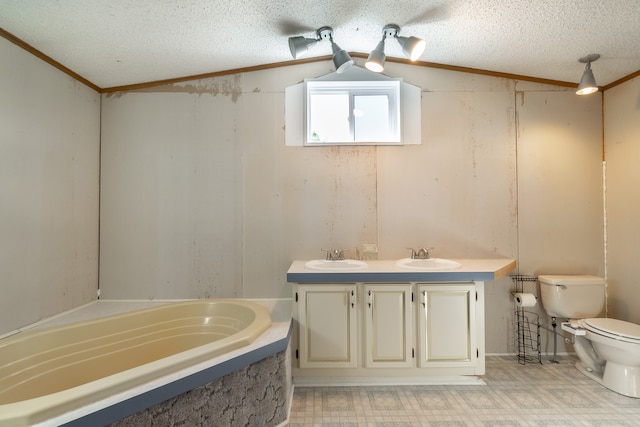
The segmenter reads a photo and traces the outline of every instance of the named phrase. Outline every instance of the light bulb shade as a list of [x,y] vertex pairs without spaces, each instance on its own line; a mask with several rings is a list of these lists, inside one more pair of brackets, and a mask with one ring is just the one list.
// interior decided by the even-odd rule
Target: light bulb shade
[[598,91],[598,88],[595,79],[589,63],[586,66],[580,82],[577,89],[576,94],[581,95],[586,95],[594,93]]
[[397,39],[402,48],[404,54],[408,57],[413,61],[417,60],[423,53],[426,47],[426,41],[422,39],[415,37],[406,37],[398,36]]
[[384,51],[384,40],[381,40],[377,46],[370,54],[367,60],[365,65],[368,70],[375,72],[382,72],[384,69],[384,65],[386,58]]
[[289,37],[289,47],[293,58],[297,59],[305,55],[309,50],[312,47],[319,41],[315,39],[306,38],[302,36],[298,36],[294,37]]
[[340,48],[337,44],[332,41],[333,61],[337,73],[343,73],[352,66],[354,62],[348,53]]

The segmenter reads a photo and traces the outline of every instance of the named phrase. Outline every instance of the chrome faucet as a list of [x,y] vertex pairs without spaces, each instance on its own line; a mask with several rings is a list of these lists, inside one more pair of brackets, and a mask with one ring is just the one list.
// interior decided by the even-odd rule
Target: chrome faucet
[[412,248],[407,248],[411,250],[411,259],[429,259],[430,257],[429,250],[434,248],[422,248],[417,251],[416,250]]
[[333,261],[340,260],[344,260],[344,252],[350,250],[348,249],[344,249],[340,250],[336,249],[330,250],[325,249],[321,249],[321,250],[326,252],[326,260]]
[[428,259],[430,258],[429,249],[424,248],[420,248],[422,249],[419,249],[416,255],[416,258],[419,259]]

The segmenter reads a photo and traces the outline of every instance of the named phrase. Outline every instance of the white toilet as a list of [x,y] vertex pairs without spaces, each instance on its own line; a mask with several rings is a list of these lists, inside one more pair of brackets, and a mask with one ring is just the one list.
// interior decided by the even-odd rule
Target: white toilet
[[631,397],[640,398],[640,325],[610,318],[594,318],[602,312],[605,302],[605,280],[599,277],[584,275],[539,275],[538,279],[540,286],[542,305],[549,316],[570,321],[562,324],[562,329],[575,335],[574,348],[580,360],[576,365],[579,370],[589,377],[615,392]]

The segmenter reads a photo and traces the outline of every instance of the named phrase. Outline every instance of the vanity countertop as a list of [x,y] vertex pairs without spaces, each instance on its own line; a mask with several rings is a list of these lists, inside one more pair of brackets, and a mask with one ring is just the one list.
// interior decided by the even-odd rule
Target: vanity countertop
[[508,258],[499,258],[497,259],[453,259],[461,264],[460,268],[449,270],[434,270],[428,271],[403,268],[396,266],[396,260],[366,260],[367,266],[361,269],[344,271],[328,270],[310,270],[305,267],[307,260],[294,260],[287,273],[287,281],[291,283],[354,283],[358,282],[377,283],[438,282],[483,281],[492,281],[503,277],[516,268],[516,261]]

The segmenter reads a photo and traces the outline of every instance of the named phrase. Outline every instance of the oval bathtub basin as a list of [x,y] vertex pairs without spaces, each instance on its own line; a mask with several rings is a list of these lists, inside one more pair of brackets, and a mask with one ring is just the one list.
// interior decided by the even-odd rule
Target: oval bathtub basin
[[419,259],[406,258],[396,261],[396,266],[402,268],[416,270],[432,271],[451,270],[459,269],[462,265],[458,262],[452,260],[437,258]]
[[31,425],[113,395],[251,343],[272,325],[267,307],[245,300],[197,300],[178,303],[46,329],[23,332],[0,340],[0,426]]
[[349,259],[341,260],[312,260],[305,263],[305,268],[312,270],[340,271],[358,270],[363,269],[367,267],[366,263],[362,261]]

